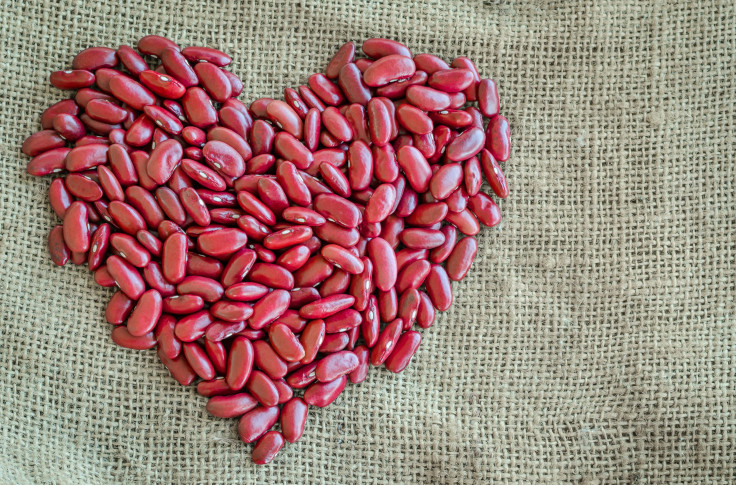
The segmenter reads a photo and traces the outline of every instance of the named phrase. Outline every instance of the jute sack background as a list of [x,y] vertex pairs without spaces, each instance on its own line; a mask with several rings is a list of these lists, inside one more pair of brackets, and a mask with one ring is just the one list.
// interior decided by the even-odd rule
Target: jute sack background
[[[10,0],[1,6],[0,201],[0,316],[0,483],[377,483],[732,483],[736,478],[736,330],[736,230],[734,146],[736,123],[736,11],[732,2],[406,1],[235,1],[79,2]],[[511,188],[511,199],[502,203],[504,223],[479,235],[480,252],[468,278],[455,286],[455,304],[429,329],[411,366],[400,376],[374,369],[362,386],[351,385],[329,409],[311,411],[304,439],[286,447],[270,467],[251,464],[250,449],[238,440],[235,420],[212,419],[204,410],[205,399],[173,382],[152,352],[135,352],[112,345],[102,311],[112,291],[96,287],[85,267],[54,268],[46,253],[46,233],[57,222],[45,199],[50,180],[28,177],[19,145],[38,125],[38,115],[50,103],[69,96],[47,85],[48,72],[67,67],[76,52],[88,46],[130,44],[149,32],[167,35],[184,45],[203,44],[221,48],[234,56],[233,70],[245,80],[244,100],[277,95],[324,67],[336,48],[346,41],[385,35],[405,42],[415,53],[430,52],[448,59],[465,54],[499,84],[504,113],[513,124],[513,157],[504,166]]]

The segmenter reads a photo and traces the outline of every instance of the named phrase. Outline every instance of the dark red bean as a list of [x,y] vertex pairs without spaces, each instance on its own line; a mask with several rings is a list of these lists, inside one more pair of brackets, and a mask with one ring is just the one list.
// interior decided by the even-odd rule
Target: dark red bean
[[249,443],[256,441],[259,437],[263,435],[277,422],[279,415],[279,409],[276,405],[269,407],[258,407],[248,412],[241,417],[238,426],[238,432],[242,441]]
[[418,70],[425,71],[428,75],[432,75],[435,72],[450,69],[450,66],[443,60],[438,57],[431,54],[418,54],[413,58]]
[[344,375],[330,382],[318,382],[311,385],[304,393],[304,400],[307,404],[319,407],[325,407],[334,402],[343,390],[347,382],[347,377]]
[[252,459],[254,463],[261,465],[270,463],[276,456],[283,447],[284,443],[284,437],[279,431],[269,431],[258,440],[252,451]]
[[395,81],[411,77],[416,72],[416,66],[411,58],[395,54],[382,57],[374,62],[367,68],[363,74],[364,80],[367,85],[373,87],[383,86]]
[[372,38],[366,40],[362,45],[363,52],[369,57],[376,59],[391,55],[396,55],[408,57],[411,57],[411,51],[402,43],[390,39],[382,38]]
[[[481,152],[481,159],[480,163],[485,177],[495,194],[500,198],[505,198],[508,196],[509,190],[505,176],[498,163],[489,150],[483,149]],[[471,195],[477,195],[477,190],[476,193]]]
[[384,363],[393,350],[401,333],[403,326],[403,322],[400,318],[396,318],[387,325],[381,332],[375,345],[371,350],[370,359],[371,365],[378,366]]
[[499,114],[491,118],[485,132],[486,137],[485,146],[490,152],[496,160],[503,162],[509,158],[511,149],[511,138],[510,127],[507,119]]

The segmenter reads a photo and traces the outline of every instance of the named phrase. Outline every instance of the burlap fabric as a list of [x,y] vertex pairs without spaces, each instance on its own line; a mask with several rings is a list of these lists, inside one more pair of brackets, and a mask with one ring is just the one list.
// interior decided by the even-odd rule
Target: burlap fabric
[[[735,304],[736,268],[734,134],[736,127],[736,13],[733,2],[511,2],[285,0],[212,2],[162,0],[150,3],[34,1],[11,0],[1,6],[0,106],[1,174],[0,305],[0,483],[49,483],[338,483],[729,483],[736,478]],[[236,421],[211,418],[204,410],[205,399],[173,382],[152,351],[138,353],[112,345],[102,311],[112,291],[96,287],[85,267],[54,268],[46,253],[46,234],[56,221],[45,199],[50,180],[28,177],[19,147],[25,136],[39,128],[38,115],[50,103],[69,95],[47,85],[48,72],[67,66],[76,52],[88,46],[130,44],[149,32],[168,35],[182,44],[216,45],[234,56],[233,70],[245,80],[244,100],[281,95],[283,87],[301,84],[345,41],[383,35],[404,41],[415,52],[433,52],[448,60],[465,54],[500,85],[503,110],[513,125],[514,155],[505,165],[512,196],[502,204],[504,223],[479,235],[480,252],[469,277],[455,286],[455,304],[429,329],[411,366],[400,376],[373,370],[363,385],[350,386],[329,409],[311,411],[305,436],[268,467],[255,466],[236,432]]]

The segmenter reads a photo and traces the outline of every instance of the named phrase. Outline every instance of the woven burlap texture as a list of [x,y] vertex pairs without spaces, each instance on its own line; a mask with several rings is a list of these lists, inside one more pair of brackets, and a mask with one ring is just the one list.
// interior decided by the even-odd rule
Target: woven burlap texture
[[[0,199],[0,370],[0,482],[21,484],[188,483],[386,484],[529,483],[732,483],[736,478],[736,330],[736,231],[734,137],[736,126],[736,13],[733,2],[424,1],[256,0],[229,1],[83,2],[9,0],[1,8]],[[214,419],[204,411],[206,399],[174,382],[152,352],[138,352],[115,347],[102,311],[112,292],[96,286],[85,267],[54,268],[47,255],[46,234],[57,221],[45,199],[50,179],[27,176],[20,143],[39,127],[38,116],[46,106],[69,95],[48,85],[48,72],[68,67],[75,52],[90,46],[130,44],[150,32],[166,35],[185,45],[211,45],[233,54],[232,69],[245,81],[244,100],[281,95],[284,87],[302,85],[309,74],[322,68],[343,42],[381,35],[401,40],[416,53],[432,52],[448,60],[465,54],[499,84],[503,112],[513,125],[513,156],[504,166],[511,189],[502,225],[479,234],[479,255],[467,279],[454,285],[455,302],[428,331],[410,367],[400,375],[373,369],[363,385],[351,385],[331,407],[311,411],[305,436],[265,468],[251,464],[249,447],[238,439],[235,420]]]

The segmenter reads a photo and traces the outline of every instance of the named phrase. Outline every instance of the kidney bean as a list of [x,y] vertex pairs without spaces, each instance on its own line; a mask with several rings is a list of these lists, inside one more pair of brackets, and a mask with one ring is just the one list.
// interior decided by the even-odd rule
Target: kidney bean
[[[67,114],[73,116],[78,116],[80,111],[79,108],[80,107],[74,99],[67,99],[55,103],[47,108],[41,115],[41,125],[44,130],[47,130],[53,128],[53,121],[56,116],[60,114]],[[92,91],[88,89],[85,91]],[[82,90],[78,91],[82,93]]]
[[338,333],[334,333],[326,335],[321,346],[320,345],[319,353],[330,353],[340,351],[346,348],[350,341],[350,336],[345,332]]
[[236,391],[232,391],[227,384],[224,378],[220,377],[209,381],[200,381],[197,385],[197,393],[205,397],[220,396],[227,396],[236,394]]
[[396,118],[399,124],[408,131],[415,134],[426,134],[432,132],[434,126],[431,118],[421,110],[408,104],[403,104],[396,109]]
[[321,254],[325,259],[336,267],[344,270],[351,274],[360,274],[363,270],[363,263],[359,258],[352,254],[341,246],[334,244],[329,244],[322,247]]
[[283,101],[275,100],[268,104],[266,108],[266,115],[279,129],[288,132],[296,138],[301,139],[303,135],[304,126],[300,116],[290,105]]
[[414,211],[406,219],[407,223],[413,226],[428,227],[443,221],[448,213],[447,203],[442,202],[433,202],[435,203],[430,203],[418,205]]
[[253,306],[253,314],[248,321],[251,328],[258,330],[263,328],[281,315],[288,308],[290,300],[290,296],[289,292],[282,289],[276,289],[258,301]]
[[[335,106],[341,105],[345,99],[339,88],[334,84],[324,75],[319,73],[315,73],[310,76],[308,80],[309,87],[316,96],[323,102],[328,105]],[[300,89],[300,93],[304,99],[304,96]],[[305,98],[306,103],[310,102]]]
[[414,85],[407,88],[406,93],[406,97],[407,101],[417,108],[424,111],[440,111],[448,108],[451,103],[451,98],[447,93],[429,87],[418,85]]
[[261,405],[268,406],[275,406],[278,402],[279,395],[277,387],[275,385],[267,375],[262,372],[257,370],[253,370],[249,378],[246,388]]
[[399,339],[394,350],[386,360],[385,365],[388,370],[395,373],[398,373],[404,370],[409,364],[421,342],[422,335],[415,331],[406,331]]
[[269,407],[258,407],[248,412],[240,418],[238,426],[238,432],[241,440],[247,443],[253,442],[263,435],[277,422],[279,415],[279,409],[276,405]]
[[362,47],[363,52],[369,57],[376,59],[392,55],[402,56],[411,58],[411,51],[402,43],[390,39],[380,38],[370,38],[363,42]]
[[65,146],[66,142],[59,134],[52,130],[46,129],[30,135],[22,144],[21,151],[28,156],[34,157],[52,149],[61,148]]
[[111,335],[113,342],[122,347],[137,350],[146,350],[155,347],[157,343],[152,333],[149,333],[142,336],[134,336],[129,333],[126,327],[120,326],[113,329]]
[[318,382],[311,385],[307,389],[304,394],[304,400],[307,404],[319,407],[325,407],[332,403],[337,398],[344,388],[347,382],[347,377],[344,375],[330,382]]
[[347,351],[339,351],[326,356],[319,361],[315,369],[315,374],[318,381],[324,383],[332,381],[348,374],[357,368],[360,363],[357,357],[353,352]]
[[26,166],[26,171],[30,174],[36,176],[42,176],[63,171],[65,167],[64,161],[70,150],[69,148],[58,148],[56,149],[48,150],[34,157]]
[[162,252],[162,268],[165,278],[170,282],[176,284],[180,283],[184,278],[186,274],[187,252],[187,238],[185,234],[174,233],[167,237],[164,242]]
[[501,216],[500,209],[492,199],[482,192],[480,192],[468,200],[468,208],[477,217],[480,222],[488,227],[492,227],[498,224],[501,220]]
[[[246,282],[238,283],[229,286],[225,293],[228,298],[239,301],[252,301],[257,300],[264,296],[268,293],[268,288],[264,285],[258,283]],[[253,251],[249,250],[250,254],[254,255]],[[254,257],[252,261],[256,261]]]
[[485,146],[490,152],[496,160],[503,162],[509,158],[511,149],[510,144],[510,127],[507,119],[499,114],[491,118],[485,132],[486,137]]
[[49,232],[48,241],[49,253],[53,262],[58,266],[64,266],[69,260],[71,256],[71,252],[64,241],[63,230],[62,225],[57,225]]
[[270,327],[268,334],[271,344],[274,349],[282,358],[288,362],[293,362],[301,360],[305,356],[305,351],[302,345],[291,329],[282,323],[276,323]]
[[482,130],[476,127],[471,127],[456,137],[447,147],[446,155],[448,160],[455,161],[461,161],[466,160],[476,155],[482,149],[485,142],[485,135]]
[[269,431],[260,438],[252,450],[252,459],[254,463],[261,465],[270,463],[273,460],[283,447],[284,443],[284,437],[279,431]]
[[418,70],[425,71],[429,76],[438,71],[450,69],[450,65],[440,58],[431,54],[416,54],[413,59]]
[[257,407],[258,403],[249,393],[239,393],[231,395],[215,395],[208,400],[206,407],[207,411],[214,416],[224,418],[229,418],[238,417]]
[[221,342],[215,342],[211,340],[205,339],[204,344],[204,348],[206,356],[217,374],[224,374],[227,370],[227,351]]
[[76,70],[82,70],[93,71],[100,68],[107,67],[115,67],[118,63],[115,50],[104,47],[92,47],[82,51],[75,56],[72,62],[72,68]]
[[367,248],[368,255],[374,268],[374,282],[377,288],[382,291],[387,291],[394,286],[397,277],[396,256],[391,246],[386,240],[381,237],[372,238],[368,243]]
[[75,201],[70,204],[66,211],[64,216],[63,233],[63,240],[71,252],[86,252],[90,246],[90,238],[88,224],[87,206],[81,202]]
[[403,330],[409,330],[413,325],[417,315],[420,302],[420,297],[417,289],[413,288],[408,288],[402,293],[398,303],[398,316],[403,322]]
[[483,149],[481,152],[481,159],[480,163],[485,177],[495,194],[500,198],[507,198],[509,191],[506,179],[499,165],[489,150]]
[[441,167],[432,177],[429,185],[429,189],[433,197],[438,200],[442,200],[446,198],[459,187],[463,180],[464,173],[462,165],[458,163],[449,163]]
[[371,365],[378,366],[385,362],[395,347],[403,326],[403,320],[397,317],[382,330],[375,345],[371,350],[370,359]]
[[371,64],[363,73],[364,82],[371,87],[378,87],[383,86],[395,81],[411,77],[417,70],[412,58],[394,54],[382,57]]
[[160,359],[170,372],[173,378],[181,384],[186,386],[192,383],[196,379],[197,375],[187,361],[183,354],[181,354],[172,360],[164,354],[160,347],[157,352]]

